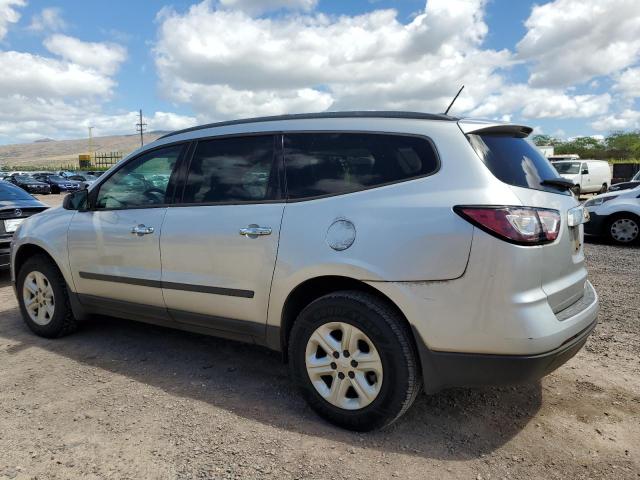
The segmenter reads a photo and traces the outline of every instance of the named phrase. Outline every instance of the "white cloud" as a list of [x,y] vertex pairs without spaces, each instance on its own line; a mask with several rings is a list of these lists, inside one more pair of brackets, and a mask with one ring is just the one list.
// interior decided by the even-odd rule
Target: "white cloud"
[[500,93],[491,95],[484,100],[481,105],[470,113],[475,116],[488,117],[494,117],[505,111],[513,112],[517,111],[525,118],[529,119],[538,118],[586,118],[607,113],[612,97],[607,93],[599,95],[571,95],[555,89],[538,89],[523,85],[513,85],[501,89]]
[[6,36],[9,24],[13,23],[17,23],[20,18],[20,13],[15,9],[26,5],[26,0],[0,0],[0,41]]
[[60,34],[55,34],[45,40],[44,45],[51,53],[58,55],[69,61],[82,66],[91,68],[106,75],[112,75],[117,71],[121,63],[125,61],[127,57],[127,52],[125,48],[118,44],[112,43],[105,43],[85,42],[73,37]]
[[[85,137],[89,126],[94,126],[93,135],[98,136],[135,133],[135,124],[139,121],[138,112],[105,113],[99,104],[82,101],[73,101],[58,99],[47,100],[19,95],[0,96],[0,139],[1,143],[20,141],[30,141],[37,138],[48,137],[59,139]],[[148,131],[180,129],[195,125],[196,118],[168,112],[156,112],[152,115],[144,118]]]
[[220,0],[220,5],[224,7],[241,10],[251,14],[260,14],[265,12],[283,9],[309,11],[316,7],[318,0]]
[[528,30],[525,36],[517,45],[518,55],[520,59],[534,62],[529,82],[533,87],[564,87],[585,82],[595,76],[608,75],[633,64],[638,60],[640,53],[640,2],[636,0],[617,0],[595,1],[573,0],[556,0],[545,4],[535,6],[525,24]]
[[170,112],[159,112],[154,113],[153,117],[146,120],[148,127],[148,131],[157,131],[155,130],[170,131],[191,127],[197,124],[197,118],[190,116],[185,116]]
[[56,7],[48,7],[43,9],[40,13],[33,16],[30,24],[29,29],[33,31],[57,31],[64,30],[67,25],[64,19],[63,19],[61,10]]
[[511,59],[508,51],[481,50],[480,45],[488,29],[482,18],[484,1],[429,0],[425,11],[406,24],[400,23],[395,10],[376,10],[363,15],[332,17],[320,14],[267,18],[253,18],[241,11],[217,9],[207,1],[191,7],[184,15],[165,10],[160,18],[159,40],[156,49],[156,65],[161,81],[161,88],[168,99],[193,106],[201,118],[218,118],[331,109],[395,109],[444,110],[460,84],[467,82],[470,87],[455,105],[458,110],[469,110],[491,91],[501,87],[501,77],[495,73],[497,67],[507,65]]
[[76,64],[31,54],[13,51],[0,51],[0,97],[7,95],[22,95],[37,98],[59,98],[66,97],[109,96],[115,83],[111,78],[103,75],[89,68]]
[[624,96],[629,98],[640,97],[640,67],[625,69],[617,78],[617,82],[615,86],[615,90],[620,91]]
[[630,110],[632,109],[627,109],[619,113],[602,117],[591,123],[591,125],[595,130],[611,132],[611,131],[633,129],[640,129],[640,111]]

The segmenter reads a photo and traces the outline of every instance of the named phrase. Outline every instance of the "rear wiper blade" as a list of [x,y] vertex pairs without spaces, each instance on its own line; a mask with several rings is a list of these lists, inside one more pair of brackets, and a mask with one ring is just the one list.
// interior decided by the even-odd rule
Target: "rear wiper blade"
[[562,178],[555,178],[551,179],[542,180],[541,185],[547,185],[559,187],[567,189],[572,189],[576,186],[575,185],[572,181]]

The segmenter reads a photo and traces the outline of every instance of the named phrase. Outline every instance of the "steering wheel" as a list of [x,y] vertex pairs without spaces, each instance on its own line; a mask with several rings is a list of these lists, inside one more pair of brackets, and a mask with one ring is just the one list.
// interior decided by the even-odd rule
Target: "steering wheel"
[[[145,190],[142,194],[147,197],[153,201],[155,203],[161,203],[164,201],[165,191],[162,190],[156,187]],[[156,195],[161,195],[161,198],[160,198]]]

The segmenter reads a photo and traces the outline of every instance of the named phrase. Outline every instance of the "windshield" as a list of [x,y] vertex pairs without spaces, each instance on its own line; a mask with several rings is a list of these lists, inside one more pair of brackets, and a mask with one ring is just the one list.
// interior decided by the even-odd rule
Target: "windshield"
[[61,182],[65,182],[68,180],[60,176],[55,175],[51,175],[47,177],[49,180]]
[[0,201],[32,200],[33,197],[20,188],[14,186],[0,181]]
[[26,175],[15,175],[14,178],[19,181],[24,182],[36,182],[37,180],[30,176]]
[[469,134],[468,138],[472,146],[478,155],[496,178],[510,185],[555,193],[570,194],[567,189],[556,185],[543,184],[542,181],[560,178],[551,163],[543,156],[539,150],[525,139],[506,134]]
[[580,169],[581,163],[579,162],[554,162],[553,165],[559,174],[576,174],[580,173]]

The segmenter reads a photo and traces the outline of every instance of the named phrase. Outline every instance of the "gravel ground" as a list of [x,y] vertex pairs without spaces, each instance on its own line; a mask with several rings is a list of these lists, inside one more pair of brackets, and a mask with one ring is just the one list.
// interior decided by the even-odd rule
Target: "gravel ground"
[[[433,396],[422,395],[408,413],[388,430],[359,435],[332,427],[315,416],[289,384],[286,370],[275,353],[256,347],[115,319],[95,319],[84,324],[79,333],[56,341],[34,337],[21,321],[7,273],[0,273],[0,478],[22,479],[261,478],[288,479],[457,478],[480,479],[521,478],[536,479],[598,478],[640,479],[640,276],[638,269],[640,250],[592,242],[585,245],[590,276],[602,299],[600,325],[578,356],[540,382],[516,387],[450,390]],[[60,196],[50,196],[46,202],[60,201]]]

